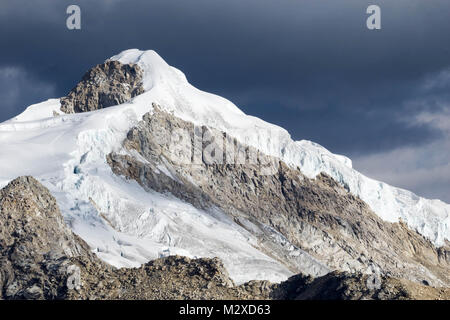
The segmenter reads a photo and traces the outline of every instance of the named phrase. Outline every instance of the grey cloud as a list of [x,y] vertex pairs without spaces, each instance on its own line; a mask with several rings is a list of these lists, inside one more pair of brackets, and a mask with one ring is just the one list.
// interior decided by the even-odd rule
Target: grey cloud
[[421,196],[434,199],[440,199],[449,203],[450,201],[450,164],[448,160],[450,156],[450,148],[449,137],[435,142],[432,144],[420,147],[400,148],[389,152],[372,155],[354,159],[354,165],[356,169],[369,176],[388,183],[395,186],[410,190]]
[[30,76],[26,71],[19,67],[11,66],[4,67],[0,67],[0,111],[5,118],[10,118],[16,115],[18,109],[23,109],[27,106],[35,102],[48,99],[53,97],[55,93],[55,89],[53,85],[39,81]]
[[438,138],[426,144],[411,146],[404,146],[394,149],[370,155],[364,155],[354,159],[354,164],[357,169],[366,174],[377,179],[415,192],[420,195],[430,198],[438,198],[450,203],[450,100],[446,98],[444,90],[444,97],[439,93],[450,86],[450,77],[449,70],[445,69],[432,75],[428,75],[418,87],[416,91],[420,92],[418,100],[408,100],[405,105],[412,105],[414,110],[419,106],[433,106],[411,114],[405,114],[403,121],[411,127],[418,126],[424,126],[432,128],[441,134]]

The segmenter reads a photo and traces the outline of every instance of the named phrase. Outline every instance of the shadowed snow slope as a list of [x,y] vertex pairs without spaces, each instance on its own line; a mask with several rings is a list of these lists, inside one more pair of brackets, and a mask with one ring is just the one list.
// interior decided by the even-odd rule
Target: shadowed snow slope
[[246,115],[228,100],[199,90],[190,85],[182,72],[170,66],[155,52],[131,49],[110,58],[125,64],[134,63],[142,69],[144,93],[123,104],[91,112],[75,114],[61,114],[59,100],[55,99],[31,106],[19,116],[0,124],[0,187],[18,176],[32,175],[44,184],[56,198],[66,221],[76,233],[80,235],[102,259],[116,266],[136,266],[151,259],[172,254],[178,254],[194,257],[221,257],[231,276],[238,283],[253,279],[283,280],[292,273],[281,264],[257,249],[256,239],[244,229],[229,219],[218,209],[214,212],[203,211],[171,196],[145,192],[136,182],[128,182],[113,174],[105,160],[110,152],[124,153],[122,145],[128,131],[148,112],[152,112],[152,103],[156,103],[180,118],[198,125],[206,125],[228,133],[244,144],[252,146],[269,155],[278,157],[291,166],[298,167],[307,177],[314,178],[321,172],[328,174],[350,192],[364,200],[382,219],[391,222],[402,220],[437,245],[442,245],[446,239],[450,239],[450,206],[438,200],[426,200],[411,193],[368,178],[352,169],[350,159],[330,152],[317,144],[307,141],[293,141],[286,130],[251,116]]

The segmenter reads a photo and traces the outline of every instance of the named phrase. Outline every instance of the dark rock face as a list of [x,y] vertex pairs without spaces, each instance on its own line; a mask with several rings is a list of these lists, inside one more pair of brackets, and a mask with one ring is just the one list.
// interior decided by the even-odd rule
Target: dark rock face
[[351,274],[344,272],[339,272],[335,271],[318,278],[314,278],[300,274],[292,277],[286,281],[274,287],[271,293],[273,297],[286,300],[431,300],[448,299],[450,292],[449,288],[436,288],[428,287],[402,279],[397,279],[384,276],[377,280],[377,285],[373,285],[373,279],[368,274],[356,273]]
[[448,264],[450,264],[450,244],[447,240],[444,246],[439,248],[438,251],[438,253],[440,261],[442,261]]
[[13,181],[0,192],[0,298],[7,299],[53,299],[65,295],[67,288],[67,279],[71,274],[72,259],[81,255],[90,256],[88,246],[70,231],[63,220],[55,200],[43,186],[32,177],[22,177]]
[[92,111],[124,103],[128,101],[132,98],[144,92],[142,85],[142,81],[143,73],[139,66],[132,64],[123,64],[117,61],[109,61],[98,65],[88,71],[83,77],[76,87],[72,89],[66,97],[61,98],[61,111],[68,113],[78,113]]
[[[219,207],[260,239],[261,249],[276,258],[294,271],[319,276],[325,274],[320,262],[332,269],[353,272],[375,272],[422,283],[423,279],[434,286],[448,286],[450,282],[450,266],[448,260],[448,249],[435,247],[418,233],[409,229],[403,223],[389,223],[382,220],[360,199],[353,196],[329,177],[323,174],[312,180],[308,179],[297,169],[291,168],[275,158],[266,156],[219,131],[207,127],[195,128],[193,124],[174,117],[155,106],[153,113],[145,115],[141,123],[129,131],[124,147],[131,151],[129,155],[111,154],[106,158],[113,171],[117,174],[136,181],[145,189],[153,189],[159,192],[168,192],[203,209],[213,206]],[[247,160],[250,154],[257,155],[258,161],[252,163],[236,164],[206,161],[200,150],[200,162],[184,163],[178,159],[193,157],[198,153],[193,140],[212,131],[217,138],[214,142],[225,156],[231,152],[230,147],[243,150]],[[271,229],[283,235],[290,243],[307,253],[296,260],[283,252],[271,239]],[[170,136],[178,130],[187,131],[189,143],[172,146]],[[271,166],[273,174],[261,174],[261,162]],[[145,164],[131,155],[136,151],[146,160]],[[165,166],[170,176],[157,169],[161,165]],[[226,140],[231,140],[232,144],[225,144]]]

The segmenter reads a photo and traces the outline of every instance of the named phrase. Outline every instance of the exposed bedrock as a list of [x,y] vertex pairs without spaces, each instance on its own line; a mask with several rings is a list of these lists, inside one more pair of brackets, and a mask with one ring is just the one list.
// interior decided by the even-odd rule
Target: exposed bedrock
[[[276,158],[267,156],[220,131],[206,127],[197,127],[161,110],[155,104],[153,112],[146,114],[141,122],[130,130],[123,144],[128,154],[112,153],[106,158],[114,173],[136,181],[144,188],[170,193],[202,209],[214,206],[219,207],[241,225],[259,238],[259,248],[290,268],[294,272],[301,272],[317,276],[327,273],[329,269],[353,272],[376,273],[439,286],[450,284],[450,269],[448,247],[437,248],[428,240],[402,223],[388,223],[379,218],[365,202],[349,193],[324,173],[313,179],[306,178],[298,168],[291,168]],[[163,165],[167,170],[160,170]]]
[[142,84],[143,73],[140,67],[134,64],[123,64],[117,61],[106,61],[105,63],[97,65],[91,69],[85,74],[80,82],[70,91],[66,97],[61,98],[61,111],[68,113],[78,113],[92,111],[128,102],[132,98],[144,92]]

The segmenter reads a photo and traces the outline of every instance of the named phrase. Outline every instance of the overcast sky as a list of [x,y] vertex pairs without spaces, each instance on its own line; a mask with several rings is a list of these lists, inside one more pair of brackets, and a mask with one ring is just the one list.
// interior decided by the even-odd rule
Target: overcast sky
[[[450,102],[450,0],[398,0],[394,1],[338,0],[88,0],[84,1],[46,0],[0,0],[0,122],[21,112],[27,105],[53,97],[63,96],[75,85],[87,69],[126,48],[155,49],[170,64],[182,70],[192,84],[203,90],[215,93],[230,99],[245,112],[285,127],[296,140],[308,139],[319,143],[334,152],[352,157],[356,168],[367,175],[413,191],[428,198],[440,198],[450,203]],[[82,30],[72,31],[66,29],[66,9],[69,4],[78,4],[82,11]],[[374,31],[366,29],[366,9],[371,4],[380,5],[382,15],[382,29]]]

